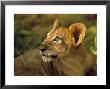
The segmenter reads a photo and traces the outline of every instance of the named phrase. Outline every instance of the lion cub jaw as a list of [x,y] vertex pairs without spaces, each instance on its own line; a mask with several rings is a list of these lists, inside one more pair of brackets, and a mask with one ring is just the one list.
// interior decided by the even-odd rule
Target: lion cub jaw
[[49,62],[52,61],[52,58],[46,56],[42,56],[42,60],[45,62]]

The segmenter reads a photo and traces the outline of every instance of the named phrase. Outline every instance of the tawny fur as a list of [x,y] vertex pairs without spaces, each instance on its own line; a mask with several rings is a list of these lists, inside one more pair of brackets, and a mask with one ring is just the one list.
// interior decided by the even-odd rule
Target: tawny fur
[[[41,57],[42,55],[39,54],[39,50],[33,50],[15,59],[15,75],[22,76],[20,75],[25,75],[25,76],[29,75],[34,76],[40,76],[44,75],[49,76],[49,75],[62,76],[84,76],[88,74],[91,75],[96,75],[97,73],[96,68],[97,70],[96,61],[96,55],[93,55],[88,49],[84,47],[83,42],[84,37],[86,33],[86,28],[84,24],[80,23],[76,23],[71,25],[67,28],[59,25],[59,21],[57,19],[54,23],[54,25],[51,31],[47,34],[47,38],[42,43],[40,47],[41,49],[44,48],[46,49],[44,53],[43,51],[42,54],[48,55],[53,54],[50,56],[58,56],[55,58],[51,58],[53,59],[49,62],[44,62]],[[60,37],[57,39],[59,40],[58,43],[55,39],[58,37]],[[59,39],[60,38],[61,38],[61,42]]]

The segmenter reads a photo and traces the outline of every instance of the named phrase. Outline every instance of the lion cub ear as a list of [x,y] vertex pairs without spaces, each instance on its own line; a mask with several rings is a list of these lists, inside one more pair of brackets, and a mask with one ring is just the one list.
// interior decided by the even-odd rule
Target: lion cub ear
[[60,24],[58,19],[57,18],[54,22],[53,29],[57,29],[58,28]]
[[82,44],[83,39],[84,39],[86,31],[86,28],[84,24],[80,23],[76,23],[71,25],[70,24],[69,31],[73,37],[75,42],[75,46],[78,46],[81,42]]

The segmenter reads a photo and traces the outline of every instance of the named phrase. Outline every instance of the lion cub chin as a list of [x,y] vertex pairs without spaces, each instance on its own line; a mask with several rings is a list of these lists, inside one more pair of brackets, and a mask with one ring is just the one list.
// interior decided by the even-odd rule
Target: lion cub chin
[[42,56],[43,61],[45,62],[49,62],[53,60],[53,59],[46,56]]
[[59,61],[52,64],[52,65],[56,66],[57,64],[57,68],[55,69],[60,69],[60,73],[61,71],[66,75],[85,75],[88,70],[96,63],[96,59],[83,45],[83,40],[85,36],[86,30],[86,29],[85,25],[81,23],[77,23],[73,24],[68,27],[61,26],[59,23],[59,19],[55,20],[53,27],[49,33],[47,35],[46,39],[42,43],[40,47],[40,53],[42,57],[43,62],[46,63],[54,62],[55,60]]

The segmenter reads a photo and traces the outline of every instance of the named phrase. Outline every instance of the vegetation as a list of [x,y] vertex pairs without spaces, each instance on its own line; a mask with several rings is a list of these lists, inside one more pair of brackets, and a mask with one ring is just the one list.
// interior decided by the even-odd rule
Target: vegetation
[[85,24],[87,28],[87,31],[86,36],[84,42],[85,46],[91,50],[95,55],[96,53],[96,43],[97,27],[97,15],[93,14],[15,14],[14,19],[14,57],[16,57],[26,52],[31,49],[38,48],[48,32],[50,31],[53,25],[54,20],[57,18],[59,19],[61,24],[65,26],[69,26],[70,24],[80,22]]

